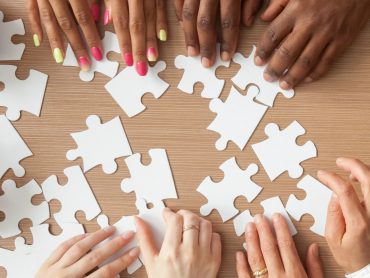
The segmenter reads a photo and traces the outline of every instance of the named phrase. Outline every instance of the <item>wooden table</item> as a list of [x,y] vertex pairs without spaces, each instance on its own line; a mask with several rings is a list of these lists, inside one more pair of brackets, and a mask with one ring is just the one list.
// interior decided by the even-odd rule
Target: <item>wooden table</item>
[[[34,178],[40,183],[52,174],[58,175],[62,184],[67,181],[62,169],[77,164],[82,166],[82,160],[68,161],[65,156],[68,150],[75,148],[75,144],[70,136],[71,132],[84,130],[86,117],[93,114],[99,115],[104,122],[118,115],[122,120],[133,150],[142,153],[144,163],[151,162],[147,152],[151,148],[165,148],[168,153],[180,199],[166,201],[167,206],[175,210],[182,208],[197,212],[206,199],[195,190],[204,178],[209,175],[216,181],[221,180],[223,175],[218,167],[229,158],[235,155],[241,168],[253,162],[260,163],[249,146],[264,139],[264,126],[272,121],[286,128],[293,120],[297,120],[307,129],[307,134],[298,139],[299,144],[312,139],[318,148],[319,157],[303,163],[305,173],[315,176],[318,169],[336,170],[335,159],[340,156],[356,157],[370,162],[370,128],[369,124],[370,82],[369,74],[370,70],[369,39],[370,24],[361,34],[355,43],[333,66],[329,74],[319,82],[298,87],[294,99],[289,100],[279,95],[274,108],[270,109],[247,147],[242,153],[234,144],[229,144],[227,150],[222,152],[216,151],[214,144],[219,135],[205,129],[215,116],[208,108],[208,100],[200,98],[201,85],[196,86],[194,95],[187,95],[176,89],[183,72],[176,69],[173,62],[176,55],[185,53],[183,34],[175,18],[172,7],[168,7],[170,24],[169,41],[161,46],[161,58],[167,62],[167,70],[160,76],[172,85],[160,100],[156,100],[149,95],[143,98],[148,110],[130,120],[105,90],[104,86],[110,79],[98,73],[93,82],[87,83],[80,81],[77,69],[54,64],[47,40],[40,48],[34,49],[24,2],[20,0],[9,1],[1,0],[0,6],[5,14],[6,21],[22,18],[26,24],[27,36],[15,38],[17,42],[26,42],[26,49],[21,62],[11,62],[19,67],[17,74],[19,78],[26,78],[31,68],[50,75],[41,118],[24,113],[21,119],[14,124],[35,155],[21,162],[26,169],[26,177],[15,179],[20,186]],[[118,159],[119,169],[115,175],[105,175],[99,166],[86,174],[104,213],[108,215],[112,223],[118,220],[121,216],[135,214],[134,195],[121,192],[119,182],[130,174],[122,159]],[[297,180],[290,179],[286,173],[271,184],[261,166],[254,180],[265,189],[251,205],[239,197],[235,203],[239,210],[250,209],[253,214],[264,212],[259,201],[278,195],[286,202],[289,194],[293,193],[304,199],[304,192],[296,188]],[[309,229],[313,222],[311,216],[304,216],[301,222],[294,222],[299,231],[295,239],[299,252],[304,260],[306,247],[313,242],[319,243],[327,277],[342,277],[343,273],[333,259],[324,238],[315,235]],[[213,212],[209,219],[214,222],[214,229],[222,234],[223,246],[223,259],[219,277],[235,277],[235,265],[234,252],[242,248],[243,238],[235,235],[232,222],[222,223],[218,214]],[[239,51],[246,55],[257,42],[267,24],[258,21],[254,28],[242,29]],[[234,64],[228,69],[220,68],[216,74],[227,81],[221,98],[225,100],[232,85],[230,78],[238,71],[238,65]],[[76,215],[90,233],[98,228],[95,221],[87,222],[81,212]],[[29,232],[31,221],[21,221],[20,226],[28,243],[33,242]],[[14,238],[0,240],[0,247],[14,248]],[[49,222],[53,233],[59,233],[60,229],[52,218]],[[60,209],[58,202],[51,201],[52,214]],[[131,277],[145,277],[145,270],[141,270]],[[14,178],[13,174],[8,172],[3,179]],[[43,198],[37,197],[35,203],[41,202]],[[5,275],[2,269],[1,276]]]

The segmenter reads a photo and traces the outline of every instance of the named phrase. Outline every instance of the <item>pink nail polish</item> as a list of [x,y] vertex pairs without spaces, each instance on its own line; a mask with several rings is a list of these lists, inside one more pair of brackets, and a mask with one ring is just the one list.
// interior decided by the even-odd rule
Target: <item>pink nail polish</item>
[[80,57],[78,61],[79,61],[79,63],[81,70],[85,72],[89,70],[90,69],[90,65],[89,60],[85,57],[81,56],[83,57]]
[[124,60],[126,64],[126,65],[131,67],[133,64],[133,57],[132,53],[127,52],[127,53],[124,54]]
[[147,57],[149,62],[155,62],[157,60],[158,56],[157,50],[153,47],[149,47],[151,48],[148,48],[147,53]]
[[95,22],[98,22],[100,19],[100,12],[99,5],[96,3],[94,3],[91,8],[93,18]]
[[101,61],[103,57],[102,58],[102,53],[100,49],[97,47],[92,47],[91,50],[91,52],[93,56],[97,61]]
[[108,25],[110,18],[110,13],[109,9],[106,9],[104,15],[104,25]]
[[146,61],[139,61],[136,65],[136,69],[137,73],[141,76],[145,76],[147,74],[148,68]]

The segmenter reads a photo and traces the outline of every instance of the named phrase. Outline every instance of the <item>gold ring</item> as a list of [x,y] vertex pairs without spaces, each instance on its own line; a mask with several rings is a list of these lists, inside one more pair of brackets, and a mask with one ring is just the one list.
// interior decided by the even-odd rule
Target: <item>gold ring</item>
[[185,226],[183,229],[183,233],[189,230],[190,230],[194,229],[199,231],[199,227],[195,225],[187,225],[189,226]]
[[259,277],[264,275],[268,273],[268,269],[267,268],[263,268],[263,269],[253,272],[253,276],[255,277]]

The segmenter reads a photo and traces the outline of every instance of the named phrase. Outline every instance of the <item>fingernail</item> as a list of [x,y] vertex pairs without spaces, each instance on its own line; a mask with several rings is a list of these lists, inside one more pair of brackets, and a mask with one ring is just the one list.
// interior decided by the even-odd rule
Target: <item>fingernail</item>
[[188,46],[187,48],[188,56],[195,57],[193,56],[197,56],[197,52],[195,47],[191,46]]
[[206,57],[202,57],[202,61],[201,59],[202,65],[206,68],[212,67],[211,66],[211,61],[210,59]]
[[134,231],[128,231],[124,232],[121,236],[122,238],[127,239],[131,239],[134,235],[135,234]]
[[113,226],[108,226],[103,229],[103,230],[107,232],[111,232],[115,231],[115,227]]
[[230,54],[228,52],[224,51],[221,53],[221,59],[224,61],[229,61],[230,59]]
[[272,217],[273,222],[278,222],[280,220],[280,216],[282,216],[278,213],[274,213]]
[[133,64],[133,57],[132,53],[128,53],[128,52],[124,54],[124,60],[126,65],[128,66],[132,66]]
[[254,224],[250,222],[247,224],[246,231],[248,232],[252,232],[254,229]]
[[106,9],[104,15],[104,25],[108,25],[110,18],[110,13],[109,9]]
[[63,56],[62,52],[60,48],[55,48],[53,51],[53,55],[56,62],[57,64],[58,62],[58,64],[63,62],[64,59]]
[[141,250],[137,247],[133,248],[131,251],[130,249],[129,256],[133,257],[137,257],[139,255],[140,251]]
[[287,90],[291,89],[291,85],[287,82],[285,81],[281,81],[280,84],[281,89],[286,90]]
[[341,157],[339,158],[337,158],[336,161],[337,164],[341,164],[342,163],[344,159]]
[[254,220],[257,225],[260,221],[261,223],[262,217],[262,215],[260,214],[258,214],[254,216]]
[[254,63],[258,66],[260,66],[264,65],[264,61],[258,56],[257,55],[254,59]]
[[90,65],[89,61],[85,56],[84,58],[83,56],[79,58],[79,63],[81,70],[85,72],[89,71],[90,67]]
[[304,83],[309,83],[313,82],[313,79],[311,77],[307,77],[304,79]]
[[92,15],[95,22],[98,22],[100,19],[100,12],[99,5],[96,3],[94,3],[91,8]]
[[263,75],[265,80],[269,82],[273,82],[276,81],[276,78],[274,77],[269,73],[265,71]]
[[312,250],[313,254],[315,258],[319,258],[319,246],[316,244],[314,244]]
[[103,57],[100,48],[96,47],[92,47],[91,50],[91,52],[93,56],[97,61],[101,61]]
[[148,68],[146,61],[139,61],[136,65],[136,69],[137,73],[141,76],[145,76],[147,74]]
[[157,51],[154,47],[150,47],[149,49],[148,47],[147,53],[147,57],[149,62],[153,62],[157,61],[158,55]]
[[164,41],[163,42],[167,41],[167,32],[163,29],[161,29],[159,33],[159,37],[160,41]]
[[36,34],[34,34],[33,37],[34,45],[35,47],[39,47],[40,45],[40,40],[38,35]]

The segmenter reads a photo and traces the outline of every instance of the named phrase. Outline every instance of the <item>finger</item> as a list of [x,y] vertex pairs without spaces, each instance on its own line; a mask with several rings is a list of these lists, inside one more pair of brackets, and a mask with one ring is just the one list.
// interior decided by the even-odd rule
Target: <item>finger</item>
[[91,13],[95,22],[96,23],[100,21],[100,1],[98,0],[89,0],[89,4],[91,11]]
[[243,6],[243,22],[245,26],[252,26],[253,23],[255,19],[255,17],[258,12],[263,4],[264,1],[262,0],[245,0]]
[[324,275],[323,268],[319,253],[319,246],[315,243],[310,245],[307,251],[306,261],[306,265],[307,273],[309,278],[324,278]]
[[62,63],[64,59],[64,53],[63,40],[61,36],[59,26],[52,9],[48,1],[49,0],[38,0],[38,5],[42,23],[44,27],[49,40],[50,46],[52,50],[53,56],[55,60],[58,64]]
[[267,21],[269,22],[274,20],[275,18],[279,16],[282,11],[284,10],[287,5],[289,1],[290,0],[270,0],[268,5],[263,13],[262,12],[261,18],[262,20]]
[[145,263],[146,262],[151,262],[153,259],[158,253],[158,251],[151,228],[146,222],[139,217],[135,217],[135,224],[137,229],[137,233],[139,244],[140,248],[141,246],[141,251],[143,255]]
[[336,194],[333,194],[329,204],[328,206],[326,226],[325,227],[325,233],[326,241],[327,239],[329,245],[340,243],[342,239],[345,232],[346,227],[345,224],[345,220],[340,206],[338,198]]
[[173,0],[173,3],[176,16],[179,22],[182,22],[182,13],[184,4],[184,0]]
[[104,0],[105,4],[104,19],[104,24],[105,26],[112,22],[112,1],[110,0]]
[[200,1],[201,0],[185,0],[183,4],[182,17],[183,27],[185,38],[185,40],[188,56],[198,56],[200,52],[199,48],[199,44],[197,28],[197,19]]
[[220,0],[221,19],[222,33],[221,54],[221,58],[225,61],[229,61],[233,57],[236,50],[239,36],[240,17],[240,13],[241,1],[239,0]]
[[266,264],[263,257],[260,245],[260,242],[257,230],[255,224],[251,222],[246,225],[245,237],[246,245],[248,250],[247,252],[248,262],[252,271],[252,272],[260,270],[265,268]]
[[239,251],[236,254],[236,270],[238,278],[252,278],[251,273],[251,271],[246,258],[243,252]]
[[208,68],[214,65],[216,58],[216,17],[218,6],[218,0],[202,0],[200,4],[197,21],[197,30],[199,38],[200,52],[202,59],[202,65],[207,68]]
[[211,245],[211,253],[213,257],[214,262],[213,260],[215,266],[217,266],[217,272],[218,272],[221,262],[222,247],[221,238],[219,234],[218,233],[214,233],[212,234]]
[[33,37],[34,45],[35,47],[39,47],[41,43],[43,38],[43,34],[40,16],[37,0],[27,0],[27,8],[31,27],[32,33],[33,31]]
[[182,216],[184,220],[183,225],[184,229],[182,243],[191,250],[195,250],[199,248],[199,244],[200,224],[200,218],[196,215],[189,211],[181,210],[177,213]]
[[169,209],[165,208],[163,212],[163,216],[166,223],[166,231],[162,247],[163,250],[170,250],[180,245],[182,240],[183,224],[183,217],[180,215],[173,212]]
[[152,0],[144,0],[144,5],[146,24],[146,40],[147,54],[147,58],[149,62],[153,62],[157,61],[158,57],[158,47],[157,43],[156,26],[156,2]]
[[212,224],[210,221],[203,219],[201,219],[200,222],[199,241],[199,245],[202,250],[211,250],[212,231]]
[[167,8],[166,2],[168,1],[164,0],[156,0],[156,31],[158,39],[163,42],[167,41],[168,28],[167,17],[166,6]]

